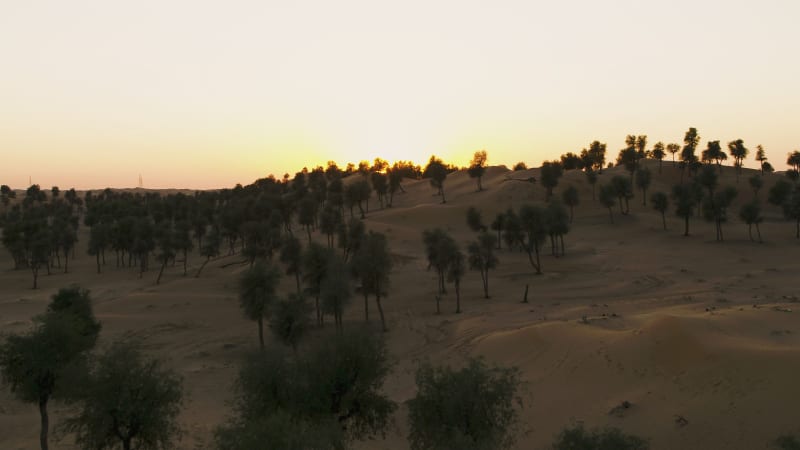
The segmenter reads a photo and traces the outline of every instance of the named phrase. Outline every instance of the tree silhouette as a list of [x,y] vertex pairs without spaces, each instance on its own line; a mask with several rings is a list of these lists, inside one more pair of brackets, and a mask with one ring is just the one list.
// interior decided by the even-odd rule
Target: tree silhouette
[[466,213],[466,219],[468,227],[474,232],[486,231],[487,227],[483,224],[480,211],[474,207],[469,207]]
[[392,269],[392,261],[385,235],[371,231],[365,237],[364,241],[354,256],[352,264],[354,272],[361,284],[360,290],[365,300],[365,314],[366,316],[369,294],[374,296],[381,320],[382,331],[388,331],[380,297],[388,295],[389,281],[389,275]]
[[579,155],[571,152],[567,152],[566,154],[561,155],[560,160],[561,164],[565,171],[580,169],[582,169],[584,165],[584,162]]
[[614,225],[613,212],[612,208],[616,203],[617,195],[617,191],[614,185],[610,184],[605,184],[600,186],[599,200],[602,205],[609,210],[609,214],[610,222]]
[[651,201],[653,208],[661,213],[662,217],[662,222],[665,232],[667,228],[665,216],[669,206],[669,202],[668,198],[666,194],[662,192],[654,192],[651,197]]
[[475,178],[477,182],[478,192],[483,190],[481,181],[484,174],[486,170],[487,164],[487,154],[485,150],[475,152],[467,170],[470,178]]
[[756,227],[759,243],[763,242],[760,231],[759,225],[763,220],[760,203],[755,199],[743,205],[740,210],[739,215],[742,221],[748,225],[748,231],[749,239],[753,242],[752,228],[754,224]]
[[563,236],[569,232],[569,225],[570,221],[566,210],[562,204],[556,200],[547,205],[546,210],[546,220],[547,234],[549,235],[551,243],[551,254],[556,257],[564,255],[565,248],[564,243]]
[[387,175],[381,172],[374,171],[370,175],[371,184],[377,195],[380,206],[384,208],[385,199],[388,193],[389,188]]
[[52,398],[72,399],[76,390],[69,387],[82,377],[86,353],[95,345],[100,329],[100,324],[95,320],[88,291],[74,287],[59,290],[52,298],[45,314],[34,319],[35,329],[26,335],[10,335],[0,347],[0,374],[17,398],[25,402],[38,404],[40,416],[40,446],[42,450],[48,450],[49,421],[48,404]]
[[587,181],[591,186],[592,188],[592,200],[595,200],[596,192],[595,194],[596,189],[596,185],[598,178],[598,173],[591,169],[586,169],[585,173]]
[[554,189],[558,184],[558,180],[563,174],[563,168],[559,161],[545,161],[542,165],[540,175],[542,186],[546,188],[546,201],[549,201],[552,195]]
[[[390,366],[385,343],[381,338],[363,330],[354,330],[322,340],[306,351],[290,359],[284,352],[270,351],[253,354],[245,361],[236,383],[235,409],[236,417],[215,432],[218,448],[237,450],[261,449],[267,441],[272,448],[307,450],[347,449],[350,441],[372,437],[384,431],[396,406],[381,391]],[[288,430],[274,430],[275,425],[268,426],[278,418],[277,424],[289,425]],[[302,436],[290,436],[292,431],[309,432]],[[288,441],[292,442],[290,446],[280,445]],[[264,441],[265,436],[275,440]]]
[[765,171],[764,169],[768,159],[766,156],[765,151],[762,145],[758,144],[756,148],[757,148],[755,159],[759,162],[760,166],[761,175],[763,176]]
[[717,241],[723,241],[722,223],[727,222],[727,210],[737,193],[736,189],[732,187],[728,187],[712,195],[708,196],[703,203],[703,208],[704,216],[707,220],[715,223]]
[[787,159],[787,165],[791,166],[794,170],[800,172],[800,151],[798,150],[792,151],[794,152],[788,154]]
[[756,175],[752,175],[748,180],[750,186],[753,190],[754,194],[754,198],[757,198],[760,190],[763,186],[763,176]]
[[[461,280],[466,270],[465,265],[465,256],[457,246],[450,250],[452,250],[447,270],[447,280],[453,283],[456,295],[456,313],[461,313],[460,302],[460,286]],[[437,303],[437,314],[440,312],[438,302]],[[438,295],[436,299],[440,298]]]
[[162,363],[145,357],[137,345],[129,342],[117,341],[99,358],[83,389],[79,412],[64,423],[65,431],[75,433],[76,444],[83,448],[101,449],[105,448],[146,449],[173,448],[175,439],[180,433],[178,422],[183,395],[180,377],[174,372],[163,367]]
[[311,233],[316,223],[318,208],[319,203],[312,197],[306,197],[300,202],[298,210],[298,223],[305,228],[309,242],[311,242]]
[[697,132],[696,128],[692,127],[685,133],[684,140],[684,145],[681,151],[681,160],[680,164],[681,172],[681,180],[683,180],[683,176],[687,167],[692,173],[699,162],[695,152],[700,140],[700,137]]
[[157,257],[158,260],[161,264],[156,283],[159,284],[165,268],[169,261],[173,260],[175,257],[175,247],[173,231],[169,223],[163,223],[158,226],[156,239],[159,250]]
[[572,223],[574,216],[574,207],[579,204],[579,197],[577,189],[573,185],[569,185],[562,193],[562,200],[570,209],[569,222]]
[[778,180],[769,191],[768,201],[773,204],[781,207],[786,219],[795,220],[796,226],[796,238],[800,240],[800,186],[788,182],[784,180]]
[[424,230],[422,236],[428,262],[428,268],[434,268],[437,273],[437,295],[446,294],[445,279],[446,272],[451,259],[450,257],[454,252],[457,245],[451,236],[444,230],[440,228],[436,228],[432,230]]
[[540,258],[540,246],[544,241],[547,234],[546,211],[540,207],[531,205],[524,205],[519,208],[520,240],[520,244],[529,257],[529,261],[536,271],[536,274],[542,274],[542,269]]
[[697,202],[697,197],[695,189],[692,186],[680,184],[673,187],[672,194],[673,201],[675,202],[675,209],[676,215],[683,218],[685,222],[685,229],[684,236],[689,236],[689,220],[693,212]]
[[679,144],[675,143],[669,143],[671,144],[667,144],[666,148],[667,150],[672,156],[673,164],[675,161],[675,154],[679,152],[681,150],[681,146]]
[[310,324],[309,314],[311,310],[304,297],[301,295],[291,294],[288,299],[280,299],[270,306],[271,312],[269,324],[270,329],[278,340],[284,344],[290,346],[295,350],[299,341],[306,335]]
[[501,234],[504,228],[506,215],[503,213],[497,213],[494,219],[490,225],[490,228],[497,233],[497,249],[500,249],[501,238]]
[[588,149],[583,149],[580,156],[583,162],[584,167],[601,174],[605,163],[606,144],[595,140],[590,144]]
[[286,236],[281,247],[280,257],[280,261],[286,265],[285,271],[287,275],[294,275],[295,277],[297,294],[301,294],[301,285],[300,281],[302,270],[302,246],[299,240],[293,236]]
[[200,255],[206,257],[206,258],[195,275],[197,279],[204,268],[211,259],[220,255],[221,236],[218,227],[214,226],[211,229],[211,233],[207,235],[207,239],[203,246],[200,249]]
[[[468,247],[468,253],[469,265],[471,269],[479,271],[481,276],[484,294],[484,298],[489,299],[489,270],[495,268],[498,262],[497,258],[494,254],[494,249],[496,242],[495,236],[484,231],[479,234],[477,240],[470,243]],[[458,250],[457,248],[453,248],[448,256],[451,264]]]
[[[330,261],[320,288],[320,294],[323,312],[333,314],[336,330],[341,333],[343,330],[343,312],[346,305],[350,302],[352,295],[349,276],[346,272],[344,262],[337,257],[333,257]],[[368,320],[368,309],[365,309],[365,320]],[[368,308],[367,304],[364,308]]]
[[732,158],[734,158],[735,163],[737,178],[737,182],[741,173],[741,169],[743,165],[743,161],[749,153],[748,149],[744,146],[742,138],[737,140],[729,142],[728,145],[729,152]]
[[727,155],[722,151],[719,140],[716,141],[708,141],[706,149],[702,151],[701,156],[702,162],[710,164],[715,161],[721,175],[721,162],[727,159]]
[[651,171],[645,167],[637,171],[635,178],[636,185],[642,192],[642,196],[643,206],[646,206],[647,190],[651,184],[652,178]]
[[524,162],[520,161],[521,162],[518,162],[514,165],[512,170],[514,171],[518,171],[527,170],[527,166]]
[[324,319],[320,304],[321,284],[326,275],[326,271],[333,256],[333,251],[315,242],[311,242],[302,254],[301,267],[302,277],[306,286],[305,292],[314,298],[317,324],[323,327],[324,323]]
[[[629,201],[633,196],[631,179],[616,174],[611,180],[611,185],[613,188],[619,203],[620,212],[623,216],[629,214],[630,210]],[[624,201],[624,208],[623,205],[623,199]],[[601,195],[602,197],[602,190]]]
[[442,203],[446,203],[446,200],[444,190],[444,183],[448,173],[447,167],[445,165],[442,160],[432,155],[429,160],[429,161],[422,174],[422,178],[429,178],[431,186],[437,189],[437,195],[441,196],[442,200]]
[[269,313],[270,306],[277,300],[277,290],[280,274],[275,268],[262,261],[258,261],[241,276],[239,283],[239,297],[240,305],[246,318],[257,322],[260,347],[264,349],[263,326],[263,320]]
[[517,368],[488,367],[482,360],[470,359],[466,367],[457,371],[449,367],[434,367],[427,363],[421,365],[416,374],[417,395],[408,402],[410,431],[409,436],[410,445],[413,450],[507,449],[513,447],[518,421],[517,408],[522,408],[522,401],[518,395],[520,384],[520,374]]
[[662,171],[662,166],[663,160],[666,156],[664,143],[660,141],[654,144],[653,149],[651,153],[652,158],[658,160],[659,164],[659,171],[658,169],[659,175]]

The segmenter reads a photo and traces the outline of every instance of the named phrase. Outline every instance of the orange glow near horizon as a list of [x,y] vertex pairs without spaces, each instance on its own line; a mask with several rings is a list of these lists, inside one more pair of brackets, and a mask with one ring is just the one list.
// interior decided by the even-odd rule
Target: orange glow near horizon
[[595,139],[608,143],[608,160],[613,160],[628,134],[648,134],[649,141],[680,142],[688,127],[697,127],[703,141],[743,139],[752,152],[761,143],[775,169],[784,170],[786,154],[800,147],[800,91],[795,87],[800,71],[797,58],[800,42],[793,34],[800,7],[797,1],[731,2],[720,0],[678,0],[671,2],[531,2],[504,0],[495,3],[411,0],[390,5],[362,0],[281,2],[242,0],[221,3],[185,0],[133,2],[35,0],[6,5],[0,18],[0,50],[5,68],[0,73],[0,183],[23,189],[30,179],[44,187],[80,188],[135,187],[141,173],[146,188],[224,188],[273,174],[277,177],[334,161],[341,166],[379,157],[389,161],[410,160],[423,166],[432,154],[462,167],[476,150],[486,149],[490,165],[538,164],[568,151],[578,152]]

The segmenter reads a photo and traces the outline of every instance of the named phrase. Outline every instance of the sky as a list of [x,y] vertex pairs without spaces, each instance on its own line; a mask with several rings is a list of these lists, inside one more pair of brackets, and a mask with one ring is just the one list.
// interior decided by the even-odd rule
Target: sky
[[786,154],[800,147],[800,39],[795,35],[800,6],[797,0],[548,1],[460,0],[321,0],[261,1],[141,0],[134,2],[99,0],[11,0],[0,6],[0,183],[23,189],[30,182],[64,188],[136,187],[140,173],[146,188],[218,188],[337,161],[340,165],[365,159],[410,160],[424,164],[432,153],[453,164],[466,165],[474,151],[486,150],[492,165],[526,162],[530,167],[569,151],[578,152],[595,139],[608,143],[608,159],[614,159],[627,134],[648,134],[649,141],[680,142],[689,126],[698,128],[703,149],[706,141],[743,139],[753,154],[760,143],[777,170],[785,169]]

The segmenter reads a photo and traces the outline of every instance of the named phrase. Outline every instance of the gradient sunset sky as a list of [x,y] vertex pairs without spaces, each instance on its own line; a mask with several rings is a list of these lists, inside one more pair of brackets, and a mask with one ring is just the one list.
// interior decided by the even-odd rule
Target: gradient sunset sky
[[703,141],[743,139],[752,152],[762,143],[777,170],[784,170],[787,152],[800,148],[800,2],[796,0],[729,1],[378,1],[374,0],[222,1],[11,0],[0,7],[0,183],[23,189],[30,178],[44,187],[81,188],[134,187],[141,173],[146,187],[216,188],[248,183],[271,173],[277,176],[334,160],[341,164],[377,157],[425,162],[432,153],[463,166],[475,150],[487,149],[491,165],[523,161],[533,166],[567,151],[579,151],[595,138],[608,144],[609,160],[615,157],[627,134],[647,134],[650,141],[680,142],[688,126],[697,127]]

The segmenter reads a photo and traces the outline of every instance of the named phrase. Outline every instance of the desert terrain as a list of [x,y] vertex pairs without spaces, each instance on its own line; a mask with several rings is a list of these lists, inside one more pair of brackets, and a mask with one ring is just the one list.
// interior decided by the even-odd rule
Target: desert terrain
[[[746,226],[738,218],[739,206],[754,196],[746,179],[756,171],[746,169],[737,183],[733,167],[724,167],[719,186],[734,186],[740,191],[724,226],[725,242],[715,241],[714,224],[693,216],[689,237],[683,237],[683,221],[669,208],[665,232],[658,212],[642,204],[641,191],[631,201],[631,213],[623,217],[615,206],[612,226],[607,209],[592,199],[592,190],[581,171],[566,171],[554,193],[557,197],[570,184],[581,193],[563,258],[542,254],[543,275],[535,275],[525,253],[501,249],[498,268],[490,272],[490,299],[483,298],[479,273],[470,270],[462,284],[462,314],[455,314],[455,294],[443,297],[442,314],[435,314],[436,274],[428,268],[420,233],[427,228],[442,227],[450,231],[463,247],[475,237],[464,222],[466,209],[475,206],[488,224],[499,211],[545,200],[542,185],[512,180],[538,176],[538,169],[512,172],[504,167],[490,167],[483,179],[483,192],[464,171],[451,174],[444,183],[448,202],[442,205],[427,180],[406,180],[392,207],[378,211],[374,198],[365,222],[369,229],[387,234],[395,261],[388,298],[384,300],[393,370],[383,389],[399,406],[392,426],[383,440],[356,443],[357,449],[392,450],[408,449],[405,401],[415,396],[414,373],[420,361],[459,365],[469,356],[481,356],[491,363],[520,367],[524,382],[521,432],[516,449],[547,449],[562,427],[581,422],[588,427],[613,426],[648,439],[653,449],[765,449],[780,434],[800,432],[796,414],[800,368],[800,242],[794,238],[794,224],[784,219],[779,209],[766,203],[767,190],[781,175],[769,174],[759,195],[765,207],[764,243],[750,242]],[[77,254],[69,272],[40,277],[40,288],[32,291],[30,271],[14,271],[10,256],[0,248],[0,334],[25,332],[58,288],[75,283],[91,290],[96,314],[103,326],[99,348],[123,335],[141,337],[149,350],[183,376],[186,395],[181,421],[184,431],[180,449],[212,449],[214,428],[229,418],[233,384],[242,356],[258,346],[256,325],[244,318],[237,301],[237,278],[247,267],[239,254],[212,259],[199,278],[182,276],[181,264],[167,268],[160,284],[156,285],[157,268],[139,278],[136,270],[108,267],[97,275],[94,258],[86,254],[87,227],[81,227]],[[0,449],[32,449],[38,446],[39,423],[37,406],[16,401],[7,388],[0,389]],[[681,173],[667,161],[659,175],[656,161],[647,162],[655,178],[648,192],[669,192]],[[360,301],[356,296],[346,311],[344,328],[364,320]],[[50,419],[56,425],[70,410],[54,401]],[[621,166],[603,171],[597,187],[615,174],[627,174]],[[189,274],[204,261],[195,251],[189,255]],[[72,440],[68,435],[51,448],[73,449]],[[294,279],[286,275],[282,281],[285,293],[293,290]],[[311,340],[333,331],[331,326],[313,332]],[[529,304],[521,302],[527,284]]]

